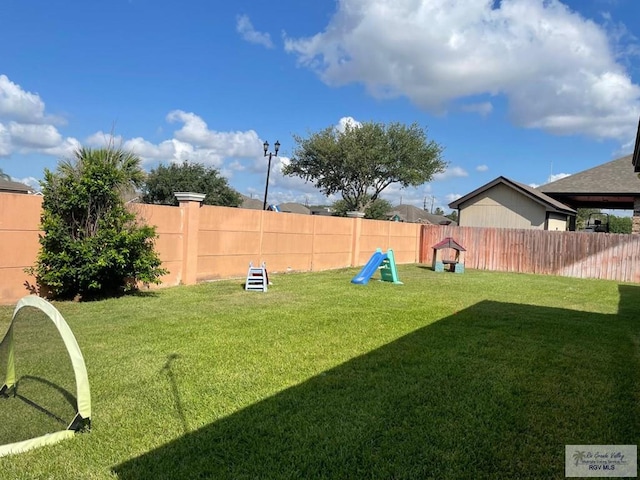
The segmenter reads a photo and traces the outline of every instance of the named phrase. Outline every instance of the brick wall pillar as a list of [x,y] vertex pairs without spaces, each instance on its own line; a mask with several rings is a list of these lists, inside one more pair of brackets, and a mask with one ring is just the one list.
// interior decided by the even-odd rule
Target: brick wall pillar
[[206,195],[190,192],[173,192],[178,200],[182,215],[182,233],[183,239],[182,254],[181,283],[185,285],[191,285],[196,283],[197,279],[198,242],[200,207]]
[[[347,216],[350,216],[353,220],[352,236],[351,259],[351,266],[359,266],[360,246],[360,240],[362,228],[362,225],[364,214],[360,215],[355,215],[355,213],[360,213],[360,212],[348,212]],[[348,214],[352,213],[352,215]]]
[[632,234],[640,234],[640,197],[636,197],[634,200],[634,207],[632,221]]

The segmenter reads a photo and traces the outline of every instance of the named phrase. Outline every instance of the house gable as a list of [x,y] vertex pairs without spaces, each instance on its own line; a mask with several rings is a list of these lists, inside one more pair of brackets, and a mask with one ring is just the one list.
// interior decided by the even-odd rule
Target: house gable
[[464,226],[510,228],[530,228],[543,229],[548,228],[549,217],[553,219],[553,229],[565,229],[566,222],[568,215],[575,215],[575,211],[559,202],[528,186],[508,179],[504,177],[499,177],[455,201],[450,203],[448,207],[459,209],[459,225]]
[[546,215],[546,208],[523,194],[509,187],[502,183],[498,183],[460,205],[459,222],[460,226],[509,228],[544,228]]

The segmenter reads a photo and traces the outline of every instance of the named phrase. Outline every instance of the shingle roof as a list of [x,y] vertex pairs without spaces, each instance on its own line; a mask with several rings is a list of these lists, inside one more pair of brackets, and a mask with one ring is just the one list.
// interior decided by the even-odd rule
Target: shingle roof
[[0,192],[21,193],[32,193],[33,189],[27,185],[19,182],[9,181],[4,179],[0,179]]
[[262,210],[264,204],[263,200],[255,199],[247,197],[243,195],[242,196],[243,200],[241,206],[240,204],[240,208],[251,209]]
[[573,193],[597,195],[602,194],[618,195],[623,194],[640,194],[640,180],[633,170],[632,156],[628,155],[606,163],[538,187],[538,191],[548,194],[559,193]]
[[537,202],[545,206],[548,211],[552,211],[564,213],[575,214],[575,210],[543,193],[529,186],[502,176],[500,176],[466,195],[450,203],[448,207],[456,209],[462,204],[492,188],[499,184],[503,184],[515,190]]
[[284,203],[278,205],[280,211],[285,212],[301,214],[305,214],[307,215],[311,214],[311,210],[304,205],[297,203],[290,202]]
[[457,225],[457,223],[448,218],[441,215],[432,214],[415,206],[406,204],[402,204],[394,207],[388,212],[387,216],[391,217],[398,213],[400,218],[409,223],[415,223],[444,224]]

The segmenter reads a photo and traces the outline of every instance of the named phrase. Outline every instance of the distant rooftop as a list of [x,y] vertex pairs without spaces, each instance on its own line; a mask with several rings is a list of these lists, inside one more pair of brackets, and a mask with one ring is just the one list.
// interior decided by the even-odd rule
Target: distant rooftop
[[0,179],[0,192],[12,193],[29,194],[36,192],[32,187],[19,182],[9,181],[4,179]]

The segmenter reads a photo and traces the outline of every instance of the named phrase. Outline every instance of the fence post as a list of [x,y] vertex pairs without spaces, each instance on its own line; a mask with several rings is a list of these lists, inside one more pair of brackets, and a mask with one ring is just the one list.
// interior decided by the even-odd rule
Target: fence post
[[198,247],[198,239],[200,212],[200,206],[206,195],[192,192],[173,192],[179,202],[179,206],[183,218],[182,227],[182,234],[183,238],[182,253],[181,283],[185,285],[191,285],[196,283],[197,279]]
[[[361,216],[359,215],[354,215],[354,213],[361,213],[359,212],[348,212],[347,215],[353,219],[352,237],[351,265],[352,266],[359,266],[360,246],[360,240],[362,229],[362,219],[364,216],[364,212]],[[351,213],[353,215],[348,215]]]
[[634,197],[634,205],[632,221],[632,234],[640,234],[640,197]]

